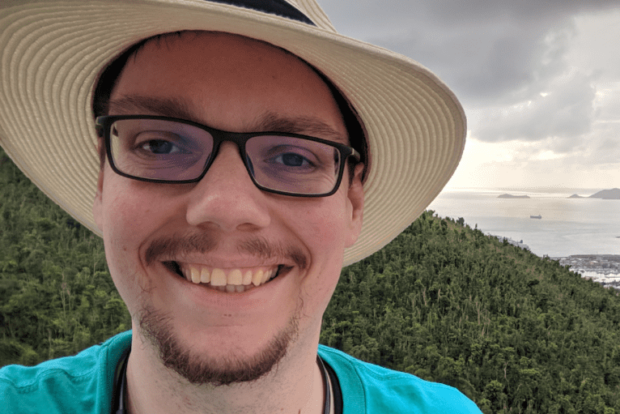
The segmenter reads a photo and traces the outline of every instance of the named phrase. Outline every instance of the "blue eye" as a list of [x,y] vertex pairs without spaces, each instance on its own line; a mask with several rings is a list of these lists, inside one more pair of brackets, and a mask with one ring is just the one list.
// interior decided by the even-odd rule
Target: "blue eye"
[[181,152],[179,147],[168,141],[160,140],[149,140],[151,141],[144,142],[141,146],[142,149],[151,152],[151,153],[160,155],[177,153]]
[[192,148],[196,147],[193,145],[192,138],[188,136],[182,135],[172,131],[150,129],[138,133],[135,137],[134,147],[136,151],[143,153],[144,155],[157,156],[161,156],[187,154],[194,152]]
[[281,163],[286,166],[293,167],[298,167],[306,165],[311,165],[308,159],[298,154],[292,153],[285,153],[278,156],[273,159],[277,162]]

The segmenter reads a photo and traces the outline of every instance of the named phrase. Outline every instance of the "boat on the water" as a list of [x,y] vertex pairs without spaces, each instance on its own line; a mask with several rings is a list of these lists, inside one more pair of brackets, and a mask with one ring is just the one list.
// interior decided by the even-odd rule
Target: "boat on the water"
[[530,218],[533,219],[542,219],[542,216],[540,215],[530,215]]

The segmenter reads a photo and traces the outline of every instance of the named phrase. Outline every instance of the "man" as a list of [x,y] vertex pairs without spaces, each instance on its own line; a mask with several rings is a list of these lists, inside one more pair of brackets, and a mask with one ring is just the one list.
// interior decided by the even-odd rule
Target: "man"
[[450,177],[462,153],[465,127],[462,109],[445,85],[407,58],[339,36],[313,1],[149,1],[138,3],[81,2],[9,3],[2,14],[4,84],[0,137],[3,147],[29,177],[73,216],[103,236],[110,273],[132,316],[133,330],[72,357],[29,368],[10,366],[0,372],[0,395],[9,412],[276,413],[479,412],[474,404],[454,389],[357,361],[335,350],[318,346],[322,316],[336,285],[343,264],[357,261],[382,247],[423,210]]

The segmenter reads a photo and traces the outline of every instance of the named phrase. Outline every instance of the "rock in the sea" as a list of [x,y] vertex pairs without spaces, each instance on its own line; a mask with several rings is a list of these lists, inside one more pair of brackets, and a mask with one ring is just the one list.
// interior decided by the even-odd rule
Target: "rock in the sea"
[[531,198],[527,195],[518,195],[506,194],[502,194],[497,197],[499,198],[523,198],[528,199]]
[[616,200],[620,200],[620,189],[618,188],[612,188],[614,189],[603,190],[596,193],[590,196],[589,198],[610,199]]

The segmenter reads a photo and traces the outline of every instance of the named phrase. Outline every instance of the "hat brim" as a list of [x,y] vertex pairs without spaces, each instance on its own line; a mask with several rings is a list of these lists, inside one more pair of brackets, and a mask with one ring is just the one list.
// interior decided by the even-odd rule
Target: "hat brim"
[[438,194],[455,171],[464,149],[466,130],[465,114],[454,94],[432,73],[414,61],[398,54],[319,28],[271,15],[221,4],[189,1],[173,4],[168,1],[85,1],[48,1],[36,3],[13,2],[3,5],[0,21],[0,143],[19,168],[48,196],[76,219],[97,234],[101,234],[94,221],[92,211],[99,166],[92,106],[92,95],[97,77],[110,60],[134,43],[157,34],[186,30],[207,30],[233,33],[261,40],[283,48],[300,57],[321,71],[340,89],[358,113],[366,129],[372,165],[364,185],[365,195],[364,222],[359,240],[343,254],[345,265],[358,261],[381,249],[417,218]]

